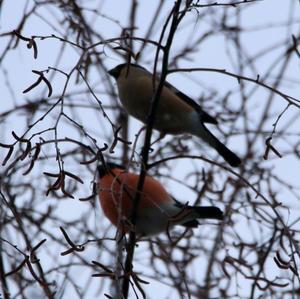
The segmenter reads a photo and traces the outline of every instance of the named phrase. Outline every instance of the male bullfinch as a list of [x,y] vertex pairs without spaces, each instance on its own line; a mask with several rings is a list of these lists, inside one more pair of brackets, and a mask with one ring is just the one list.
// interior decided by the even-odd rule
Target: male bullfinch
[[[159,101],[155,117],[154,128],[164,134],[176,134],[189,133],[200,138],[216,150],[231,166],[236,167],[241,163],[240,158],[230,150],[222,143],[206,128],[205,123],[217,124],[217,120],[204,111],[197,103],[171,85],[170,83],[165,82]],[[151,73],[139,65],[133,64],[121,64],[107,72],[116,79],[120,100],[130,115],[145,123],[149,114],[150,105],[153,94],[153,77]]]
[[131,219],[134,199],[139,178],[139,175],[127,171],[121,166],[111,163],[106,163],[106,166],[99,166],[99,197],[102,209],[105,215],[110,221],[114,225],[127,231],[133,228],[138,235],[145,236],[153,235],[167,230],[175,224],[179,224],[188,227],[197,227],[198,223],[197,219],[212,219],[223,220],[223,213],[219,208],[211,206],[206,207],[183,205],[170,196],[165,189],[157,180],[150,176],[146,176],[141,194],[137,212],[136,225],[132,227],[130,219]]

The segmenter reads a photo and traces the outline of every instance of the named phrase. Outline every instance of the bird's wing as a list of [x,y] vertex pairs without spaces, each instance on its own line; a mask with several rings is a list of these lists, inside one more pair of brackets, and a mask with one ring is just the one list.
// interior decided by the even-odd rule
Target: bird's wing
[[180,91],[168,82],[166,80],[165,85],[165,86],[171,90],[173,92],[180,98],[189,105],[193,107],[200,115],[201,116],[201,120],[205,123],[217,124],[218,123],[216,119],[204,111],[196,102],[186,95]]

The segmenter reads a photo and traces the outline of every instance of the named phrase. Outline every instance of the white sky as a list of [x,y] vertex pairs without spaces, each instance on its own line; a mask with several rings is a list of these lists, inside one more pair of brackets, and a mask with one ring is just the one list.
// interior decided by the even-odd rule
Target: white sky
[[[45,94],[45,89],[42,85],[25,95],[21,92],[32,83],[35,77],[31,72],[32,69],[40,70],[45,69],[55,63],[58,46],[56,40],[38,41],[39,56],[37,60],[33,59],[32,51],[27,49],[25,43],[20,42],[17,48],[10,52],[4,63],[4,67],[7,71],[10,84],[13,88],[13,94],[8,90],[3,69],[0,72],[0,82],[1,98],[0,112],[5,111],[23,103],[27,100]],[[277,1],[273,0],[265,0],[249,6],[242,15],[242,25],[250,29],[242,38],[242,42],[249,56],[253,57],[268,45],[272,46],[283,41],[287,35],[286,30],[279,26],[274,29],[273,24],[278,24],[292,18],[299,18],[300,7],[298,1],[294,0]],[[229,61],[227,53],[231,51],[234,58],[232,45],[224,43],[224,39],[221,35],[217,38],[213,38],[202,46],[192,62],[187,61],[181,63],[180,67],[200,67],[225,68],[229,71],[235,72],[236,57]],[[219,95],[223,95],[234,86],[238,91],[238,84],[236,80],[222,75],[203,73],[191,74],[174,74],[167,78],[179,89],[187,94],[196,98],[201,95],[197,82],[202,82],[208,89],[213,88],[218,90]],[[268,162],[274,166],[274,172],[291,183],[299,186],[299,159],[292,156],[285,156],[281,159],[272,159]],[[0,33],[15,29],[23,13],[23,6],[26,1],[9,1],[4,1],[0,21]],[[131,1],[114,1],[103,1],[102,13],[118,20],[123,25],[127,24],[128,5]],[[278,89],[299,99],[299,66],[300,60],[295,58],[289,68],[287,77],[292,79]],[[147,27],[156,6],[156,1],[143,1],[138,7],[138,28],[135,35],[142,36]],[[1,125],[0,142],[7,143],[12,141],[11,130],[16,131],[20,136],[24,130],[24,121],[19,115],[9,118],[7,123]],[[189,26],[177,35],[174,44],[174,52],[180,52],[180,45],[185,43],[185,39],[196,37],[210,25],[199,19],[194,27]],[[37,17],[27,25],[22,33],[25,36],[59,34]],[[64,217],[72,219],[74,215],[90,207],[80,201],[66,200],[60,207],[60,212]],[[151,285],[144,288],[151,298],[177,298],[177,293],[173,292],[169,294],[170,289],[165,288],[154,280]],[[176,182],[166,181],[166,186],[178,199],[193,201],[196,197],[195,193],[181,186]],[[274,54],[261,57],[255,64],[258,73],[263,73],[270,64],[284,54],[285,49],[274,47]],[[288,222],[299,216],[299,203],[291,202],[289,193],[284,190],[278,190],[278,201],[283,202],[293,207],[289,216],[285,215]],[[291,108],[279,124],[278,129],[288,123],[291,118],[297,117],[290,127],[290,133],[299,132],[300,125],[298,109]],[[120,29],[112,22],[104,19],[96,22],[94,26],[103,26],[106,30],[102,30],[105,38],[117,37],[120,33]],[[69,47],[62,57],[61,68],[69,70],[73,67],[78,58],[78,54]],[[252,97],[249,105],[259,113],[259,105],[267,100],[269,94],[261,87]],[[185,160],[175,162],[172,171],[178,173],[178,179],[184,181],[185,170],[195,163]],[[112,67],[122,62],[119,57],[107,49],[105,63],[108,67]],[[285,108],[286,104],[282,98],[274,96],[274,123],[278,114]],[[280,152],[284,152],[289,143],[295,143],[295,137],[290,137],[286,141],[274,139],[274,144]],[[243,157],[243,143],[241,138],[232,138],[228,144]],[[54,87],[54,95],[60,95],[63,82],[61,76],[55,76],[52,82]],[[150,46],[143,61],[148,62],[145,66],[151,69],[151,63],[154,51]],[[141,124],[131,118],[131,138],[133,138]],[[91,132],[95,129],[93,125],[94,120],[99,121],[95,115],[89,115],[89,122]],[[168,12],[174,1],[165,1],[164,10]],[[294,26],[288,34],[298,35],[300,27]],[[262,157],[264,151],[264,139],[257,148]],[[142,244],[136,254],[146,255]],[[52,22],[50,11],[42,11],[40,14],[49,15],[49,22]],[[68,127],[61,127],[62,136],[68,133]],[[89,186],[85,186],[80,195],[89,193]],[[251,70],[247,70],[246,75],[256,78]],[[107,104],[110,100],[107,96],[100,99]],[[85,276],[79,270],[75,270],[74,275]],[[71,298],[74,294],[66,292],[64,298]],[[231,99],[233,108],[238,92]],[[190,14],[188,20],[196,19],[196,14]],[[5,43],[2,39],[0,46],[1,54]],[[101,217],[101,211],[96,211],[95,217]],[[196,275],[201,276],[201,269],[196,269]],[[265,130],[272,131],[272,122]],[[111,229],[108,235],[113,236],[115,229]],[[247,83],[247,88],[251,91],[253,85]],[[213,158],[216,154],[208,152],[209,157]],[[264,30],[255,30],[268,24]],[[53,15],[59,15],[58,11],[52,10]],[[144,267],[136,265],[142,271],[146,271]],[[88,5],[92,6],[95,1],[89,1]],[[290,12],[291,4],[294,3],[294,9]],[[5,154],[0,149],[0,158]],[[204,262],[199,256],[199,265]],[[256,118],[254,112],[253,117],[254,126]],[[59,257],[58,262],[63,261],[63,257]],[[198,149],[193,149],[193,153],[197,153]],[[72,88],[77,89],[73,82]],[[218,107],[212,107],[218,112]],[[210,226],[202,229],[212,229]],[[226,125],[221,128],[227,130]],[[101,93],[101,85],[98,89]]]

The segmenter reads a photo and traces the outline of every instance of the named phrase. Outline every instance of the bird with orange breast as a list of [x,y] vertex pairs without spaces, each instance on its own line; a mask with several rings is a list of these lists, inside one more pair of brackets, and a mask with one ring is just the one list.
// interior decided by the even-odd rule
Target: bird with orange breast
[[177,224],[187,227],[195,228],[199,225],[198,219],[210,219],[223,220],[223,213],[219,208],[212,206],[192,206],[180,203],[171,196],[167,192],[160,182],[150,176],[146,176],[139,200],[134,227],[132,227],[130,220],[133,212],[136,190],[139,179],[139,175],[128,171],[122,166],[112,163],[106,163],[106,165],[99,166],[99,197],[101,206],[105,215],[110,221],[114,225],[119,228],[122,227],[127,233],[132,228],[139,236],[150,236],[166,231],[173,226]]
[[[155,116],[154,127],[163,134],[176,134],[189,133],[202,139],[207,144],[218,152],[231,166],[235,167],[239,166],[241,162],[240,158],[215,137],[208,129],[205,124],[218,124],[217,120],[202,109],[196,102],[167,82],[165,82],[159,99]],[[154,91],[155,87],[153,83],[153,75],[142,66],[135,64],[124,63],[117,66],[107,73],[116,79],[120,100],[123,105],[129,114],[146,124],[147,123]]]

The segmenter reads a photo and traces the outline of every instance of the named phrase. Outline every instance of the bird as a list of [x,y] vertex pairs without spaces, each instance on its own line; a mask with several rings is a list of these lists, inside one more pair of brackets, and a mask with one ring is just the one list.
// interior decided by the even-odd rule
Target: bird
[[[154,125],[154,129],[160,131],[162,135],[169,134],[179,134],[188,133],[198,137],[217,151],[232,167],[236,167],[240,165],[241,159],[214,136],[207,128],[205,123],[217,125],[217,120],[206,112],[193,100],[166,81],[162,90],[155,116]],[[107,72],[116,80],[119,96],[121,102],[129,114],[146,124],[147,122],[154,90],[153,85],[153,75],[146,69],[138,64],[128,63],[122,63]]]
[[223,220],[223,213],[219,208],[212,206],[192,206],[187,204],[182,204],[169,194],[160,182],[151,176],[146,175],[141,193],[136,215],[135,224],[134,226],[131,220],[132,216],[137,185],[139,180],[139,175],[128,171],[123,166],[110,162],[98,166],[99,184],[99,196],[100,204],[105,215],[113,225],[125,232],[134,231],[138,236],[145,237],[156,235],[162,232],[166,232],[176,224],[189,228],[193,228],[199,225],[198,219],[212,219]]

